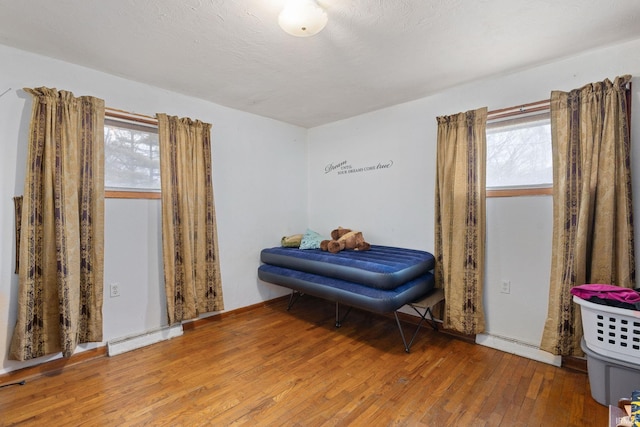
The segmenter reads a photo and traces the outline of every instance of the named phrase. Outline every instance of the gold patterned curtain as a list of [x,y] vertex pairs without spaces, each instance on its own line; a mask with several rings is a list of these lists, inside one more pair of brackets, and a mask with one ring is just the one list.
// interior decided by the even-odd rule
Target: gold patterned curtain
[[224,309],[222,294],[212,178],[210,124],[158,113],[162,196],[162,223],[164,274],[169,324],[195,318],[200,314]]
[[78,343],[102,341],[103,255],[104,181],[103,176],[104,100],[90,97],[75,98],[72,93],[43,87],[25,90],[33,96],[26,177],[20,220],[19,273],[18,306],[17,319],[10,347],[9,358],[17,360],[26,360],[62,351],[64,357],[70,357]]
[[597,82],[569,92],[554,91],[551,95],[551,122],[554,176],[552,260],[548,312],[541,344],[542,349],[556,355],[581,356],[580,341],[583,334],[579,307],[573,303],[570,289],[574,286],[589,283],[602,283],[630,287],[635,286],[635,265],[631,183],[630,142],[626,87],[632,76],[621,76],[612,81]]
[[485,260],[486,152],[486,133],[487,107],[457,115],[438,117],[436,193],[435,198],[435,249],[436,265],[435,270],[436,286],[445,289],[444,327],[466,334],[483,333],[485,326],[483,303],[484,266]]

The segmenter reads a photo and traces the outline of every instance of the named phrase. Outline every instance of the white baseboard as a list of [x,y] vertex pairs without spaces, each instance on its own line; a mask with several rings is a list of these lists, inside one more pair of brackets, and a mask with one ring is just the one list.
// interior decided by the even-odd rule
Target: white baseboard
[[539,349],[537,346],[510,338],[487,334],[476,334],[476,343],[482,345],[506,352],[545,363],[560,367],[562,360],[561,356],[557,356]]
[[156,330],[148,331],[142,334],[112,340],[107,343],[108,356],[113,356],[139,348],[146,346],[165,340],[183,335],[183,329],[181,324],[164,327]]

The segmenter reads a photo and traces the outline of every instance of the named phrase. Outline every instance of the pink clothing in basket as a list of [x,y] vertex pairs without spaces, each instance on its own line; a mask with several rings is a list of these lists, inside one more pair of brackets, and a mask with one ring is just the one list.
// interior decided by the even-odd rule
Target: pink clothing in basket
[[588,301],[621,307],[639,309],[640,307],[640,292],[633,289],[607,284],[585,284],[571,288],[571,294]]

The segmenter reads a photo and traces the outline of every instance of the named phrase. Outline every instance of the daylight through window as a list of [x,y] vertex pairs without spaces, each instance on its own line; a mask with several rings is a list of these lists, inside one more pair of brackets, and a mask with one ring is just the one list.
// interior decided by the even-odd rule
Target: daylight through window
[[159,148],[157,126],[107,117],[105,121],[104,131],[105,143],[105,190],[143,192],[160,191],[160,179]]
[[548,188],[552,186],[553,179],[550,118],[548,111],[496,120],[487,122],[487,161],[486,184],[487,188],[496,190],[520,188],[524,189],[533,188]]

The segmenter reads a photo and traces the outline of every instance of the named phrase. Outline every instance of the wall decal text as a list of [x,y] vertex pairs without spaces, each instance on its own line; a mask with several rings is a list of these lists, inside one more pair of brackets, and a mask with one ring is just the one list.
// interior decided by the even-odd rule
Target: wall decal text
[[393,160],[384,161],[373,164],[366,166],[361,167],[355,166],[351,163],[344,159],[343,161],[335,163],[330,163],[325,166],[324,172],[325,174],[334,173],[334,172],[338,175],[344,175],[356,173],[379,171],[391,168],[394,164]]

